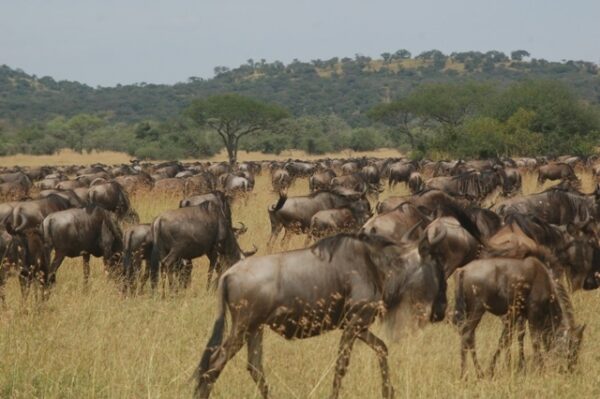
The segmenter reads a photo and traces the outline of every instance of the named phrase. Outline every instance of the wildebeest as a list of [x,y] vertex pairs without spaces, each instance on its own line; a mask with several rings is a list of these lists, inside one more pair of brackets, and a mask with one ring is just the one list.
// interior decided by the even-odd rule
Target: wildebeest
[[133,223],[139,223],[139,217],[133,208],[132,208],[127,194],[121,185],[114,181],[92,186],[88,192],[89,204],[100,206],[107,210],[115,213],[118,219],[124,219],[128,222]]
[[538,172],[538,183],[543,184],[547,180],[578,180],[578,179],[572,166],[568,164],[564,163],[555,163],[551,164],[545,165],[539,167]]
[[277,168],[272,171],[271,176],[271,181],[272,187],[274,192],[286,191],[292,183],[292,177],[289,172],[285,169],[281,168]]
[[494,258],[473,261],[458,271],[456,279],[456,308],[454,320],[459,326],[461,338],[461,376],[465,377],[467,352],[471,352],[477,375],[481,377],[483,373],[477,359],[475,351],[475,331],[483,315],[487,312],[502,317],[504,326],[498,347],[490,363],[490,373],[493,373],[496,361],[502,349],[508,354],[512,337],[516,329],[519,343],[519,368],[524,366],[524,346],[525,322],[528,323],[533,344],[535,365],[541,365],[540,347],[542,343],[546,350],[556,346],[566,355],[569,370],[575,365],[585,326],[575,325],[569,298],[564,289],[553,277],[545,265],[537,257],[528,257],[524,259]]
[[311,217],[310,230],[310,236],[313,238],[319,238],[336,233],[341,233],[345,232],[350,233],[355,231],[362,226],[371,215],[372,217],[370,206],[368,201],[360,201],[354,206],[350,206],[334,209],[321,210]]
[[[49,273],[49,261],[42,234],[38,228],[27,228],[17,232],[12,227],[11,222],[5,224],[6,232],[12,237],[1,255],[4,257],[8,255],[12,261],[18,264],[19,276],[19,280],[21,289],[22,299],[26,300],[32,283],[36,281],[35,289],[36,299],[38,298],[38,288],[42,285],[42,300],[46,295],[46,289],[45,282]],[[0,261],[0,268],[4,267]],[[0,281],[1,286],[3,281]]]
[[122,257],[123,271],[123,290],[126,295],[129,291],[133,295],[136,290],[136,282],[141,271],[142,261],[145,261],[145,276],[141,278],[143,284],[149,275],[150,268],[149,265],[152,248],[151,224],[139,224],[127,228],[123,233],[123,253]]
[[337,176],[335,172],[331,169],[326,169],[319,172],[314,173],[309,179],[309,189],[311,193],[316,191],[325,190],[330,190],[332,187],[332,180]]
[[111,212],[97,206],[91,205],[83,209],[77,208],[52,213],[45,218],[42,224],[45,244],[49,250],[54,249],[54,254],[49,273],[49,283],[54,284],[57,271],[65,257],[74,258],[83,256],[83,268],[84,284],[87,285],[90,272],[90,256],[102,257],[106,272],[112,274],[116,272],[116,266],[123,248],[122,237],[122,232]]
[[350,192],[346,193],[341,190],[333,190],[331,191],[321,191],[313,193],[307,196],[289,197],[281,194],[277,203],[268,209],[271,226],[271,234],[268,245],[272,245],[274,241],[283,228],[285,230],[285,234],[282,240],[284,243],[290,232],[299,234],[309,232],[312,217],[319,211],[329,209],[334,209],[344,207],[359,207],[361,210],[366,208],[365,202],[368,202],[362,193]]
[[417,171],[416,163],[412,162],[398,162],[389,166],[389,171],[388,184],[390,188],[395,186],[397,183],[401,182],[408,183],[410,178],[411,174]]
[[[438,321],[444,318],[446,303],[446,285],[441,266],[430,257],[426,239],[400,246],[380,237],[365,236],[337,235],[320,241],[309,248],[247,259],[238,263],[223,274],[219,281],[217,319],[197,370],[196,398],[207,398],[215,382],[228,361],[247,343],[248,349],[248,368],[263,397],[269,396],[262,363],[262,329],[267,326],[287,339],[313,337],[331,330],[342,329],[333,387],[332,398],[338,398],[342,379],[346,371],[353,344],[359,338],[376,352],[381,370],[383,396],[390,399],[393,395],[387,360],[387,349],[385,343],[368,330],[370,326],[381,315],[392,316],[408,295],[407,288],[416,274],[421,274],[420,279],[426,281],[419,296],[429,299],[431,321]],[[223,341],[227,309],[232,321],[228,337]]]
[[35,200],[21,202],[13,206],[11,223],[17,233],[27,228],[36,227],[40,225],[46,216],[52,213],[74,207],[79,206],[81,203],[73,198],[68,198],[55,194],[51,194],[46,197]]
[[592,219],[597,219],[600,214],[598,204],[600,198],[598,192],[588,196],[582,195],[581,193],[552,188],[543,192],[522,197],[508,199],[497,204],[492,209],[501,216],[516,212],[524,214],[529,214],[537,217],[549,223],[559,225],[565,225],[570,223],[579,224],[585,223]]
[[164,212],[152,221],[152,230],[151,283],[156,286],[159,271],[162,271],[163,276],[168,276],[170,284],[174,284],[173,278],[175,273],[174,266],[179,259],[190,260],[206,255],[210,262],[208,274],[208,287],[215,269],[219,274],[246,255],[250,255],[254,253],[244,253],[239,246],[232,226],[231,215],[228,202],[224,200],[218,205],[211,201],[206,201],[197,206],[181,208]]

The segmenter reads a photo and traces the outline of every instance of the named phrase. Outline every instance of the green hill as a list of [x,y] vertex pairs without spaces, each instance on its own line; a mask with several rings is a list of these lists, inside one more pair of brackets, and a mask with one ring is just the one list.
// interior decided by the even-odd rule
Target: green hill
[[97,114],[114,122],[136,122],[149,119],[161,121],[177,116],[196,97],[203,97],[222,92],[232,92],[283,105],[295,115],[338,115],[353,127],[366,124],[365,112],[382,101],[403,96],[418,85],[427,82],[458,82],[470,80],[489,81],[504,86],[512,82],[528,78],[557,80],[566,83],[582,98],[591,103],[600,103],[600,81],[597,65],[582,61],[551,62],[539,59],[521,60],[524,53],[514,52],[510,57],[498,51],[454,53],[448,56],[434,50],[412,57],[404,49],[393,53],[384,53],[379,60],[359,55],[349,58],[303,62],[296,60],[286,65],[280,62],[252,61],[233,69],[215,67],[215,77],[210,79],[190,78],[185,82],[172,85],[160,85],[143,83],[94,88],[77,82],[57,81],[50,77],[37,77],[4,65],[0,67],[0,119],[11,126],[39,121],[44,122],[58,115],[69,117],[82,113]]

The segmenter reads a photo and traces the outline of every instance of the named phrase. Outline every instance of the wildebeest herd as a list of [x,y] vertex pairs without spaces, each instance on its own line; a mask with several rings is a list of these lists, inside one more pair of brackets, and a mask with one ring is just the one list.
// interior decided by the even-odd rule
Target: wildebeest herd
[[[33,283],[37,297],[47,300],[55,284],[60,284],[57,272],[65,257],[83,257],[84,287],[90,274],[90,256],[102,258],[107,276],[126,297],[141,293],[148,281],[150,292],[189,288],[194,259],[205,255],[209,260],[207,289],[213,290],[212,274],[217,274],[217,315],[211,336],[197,368],[196,397],[207,398],[224,366],[246,343],[248,350],[248,369],[263,397],[269,396],[262,363],[263,330],[266,326],[287,339],[312,337],[334,329],[342,329],[332,395],[338,397],[353,345],[358,338],[376,352],[383,381],[382,395],[393,397],[385,343],[368,329],[378,318],[393,332],[403,323],[422,324],[444,320],[447,313],[447,280],[454,275],[455,299],[452,321],[458,327],[461,349],[461,376],[467,376],[467,359],[470,355],[478,378],[484,375],[475,352],[475,330],[486,311],[501,318],[503,329],[488,371],[491,375],[502,351],[509,359],[512,339],[516,333],[519,346],[518,368],[525,367],[524,336],[529,327],[535,367],[543,367],[542,349],[563,360],[565,371],[575,367],[585,327],[576,322],[570,292],[596,289],[600,284],[600,187],[589,193],[581,193],[577,169],[600,173],[594,159],[563,157],[556,159],[498,159],[479,161],[411,161],[400,158],[376,159],[370,158],[245,162],[235,165],[208,162],[151,164],[133,161],[128,165],[103,165],[4,169],[0,175],[0,192],[6,202],[0,204],[0,250],[3,256],[0,271],[0,301],[5,302],[2,287],[13,269],[17,272],[24,301]],[[234,227],[231,204],[234,200],[243,205],[255,186],[255,176],[269,173],[278,200],[267,208],[271,231],[264,256],[241,248],[237,238],[250,230],[242,223]],[[179,208],[163,212],[147,224],[141,224],[129,198],[142,191],[179,196]],[[537,173],[539,185],[550,179],[558,184],[536,194],[522,195],[523,173]],[[291,235],[305,235],[305,248],[272,253],[283,229],[285,233],[279,244],[286,247]],[[386,185],[392,187],[403,182],[412,194],[378,200]],[[299,180],[309,183],[304,196],[288,196],[288,189]],[[225,338],[227,313],[231,321]]]

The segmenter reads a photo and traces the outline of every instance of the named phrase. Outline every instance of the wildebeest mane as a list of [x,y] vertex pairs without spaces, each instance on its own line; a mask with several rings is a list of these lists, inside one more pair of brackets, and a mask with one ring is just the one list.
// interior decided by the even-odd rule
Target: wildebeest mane
[[443,203],[437,206],[444,216],[451,216],[455,218],[465,230],[471,234],[477,241],[481,242],[481,233],[476,225],[468,215],[465,211],[458,206],[452,203]]
[[523,232],[527,236],[537,242],[544,245],[559,245],[562,241],[562,236],[556,228],[538,217],[534,215],[527,215],[516,212],[508,214],[505,218],[505,224],[509,225],[514,224],[518,226]]
[[376,235],[341,233],[340,233],[339,234],[321,239],[310,247],[311,252],[323,259],[327,259],[330,263],[336,253],[343,247],[353,242],[358,242],[385,247],[391,245],[395,245],[395,243],[384,237]]

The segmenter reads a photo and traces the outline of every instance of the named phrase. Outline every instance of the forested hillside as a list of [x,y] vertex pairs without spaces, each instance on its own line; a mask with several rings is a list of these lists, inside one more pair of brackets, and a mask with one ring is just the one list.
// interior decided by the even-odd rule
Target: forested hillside
[[[587,107],[584,118],[598,120],[587,111],[596,112],[600,103],[600,78],[597,64],[583,61],[552,62],[533,58],[523,49],[507,55],[499,51],[454,53],[446,55],[436,50],[428,51],[414,57],[404,49],[374,59],[358,54],[353,58],[336,58],[306,62],[295,60],[289,64],[249,60],[238,68],[215,67],[215,77],[208,79],[191,77],[185,82],[169,85],[143,83],[94,88],[77,82],[57,81],[50,77],[37,77],[6,66],[0,66],[0,155],[19,152],[50,153],[65,146],[80,151],[96,148],[126,151],[140,157],[175,157],[208,155],[221,148],[220,141],[210,129],[201,129],[186,118],[183,111],[196,99],[224,93],[235,93],[286,108],[292,117],[279,126],[286,134],[282,136],[269,132],[262,132],[241,142],[242,148],[273,152],[292,147],[315,152],[349,147],[359,149],[382,145],[406,145],[408,136],[391,125],[369,113],[376,105],[404,98],[431,84],[452,87],[476,85],[493,89],[487,93],[500,93],[518,82],[553,82],[561,86],[549,88],[556,93],[568,94],[573,100]],[[411,130],[418,123],[417,135],[425,138],[442,129],[447,134],[449,125],[425,123],[437,120],[430,112],[434,95],[427,104],[418,105],[411,113]],[[552,115],[550,108],[538,105],[546,86],[540,85],[512,90],[523,95],[523,101],[537,101],[537,105],[524,102],[520,108],[542,115]],[[501,111],[481,106],[491,95],[471,97],[466,103],[478,102],[478,116],[491,117],[502,124],[510,117],[499,118]],[[462,124],[474,115],[470,105],[461,117],[461,123],[451,125],[453,134],[464,130]],[[417,139],[421,153],[428,151],[434,140]],[[596,131],[596,123],[585,123],[584,135]],[[564,137],[560,131],[555,141],[559,142]],[[549,129],[539,124],[530,128]],[[445,90],[448,97],[456,95]],[[567,126],[562,121],[555,126]]]
[[413,58],[407,50],[400,50],[394,53],[385,53],[378,59],[357,55],[353,58],[333,58],[329,60],[295,61],[287,65],[277,61],[271,62],[250,60],[245,64],[231,70],[225,67],[215,67],[215,78],[205,79],[191,77],[185,82],[172,85],[159,85],[148,83],[93,88],[76,82],[56,81],[50,77],[40,78],[6,66],[0,66],[0,119],[13,123],[19,121],[45,121],[57,115],[72,116],[81,113],[103,114],[118,122],[134,122],[148,119],[165,120],[178,114],[196,97],[203,97],[224,92],[233,92],[284,106],[296,116],[307,115],[336,114],[353,126],[366,123],[363,113],[379,102],[402,96],[424,82],[458,82],[467,80],[492,81],[503,85],[522,78],[541,79],[555,79],[566,83],[588,101],[600,103],[600,82],[597,65],[582,61],[550,62],[533,58],[523,62],[525,51],[514,51],[511,57],[497,51],[454,53],[447,56],[436,50],[425,52]]

